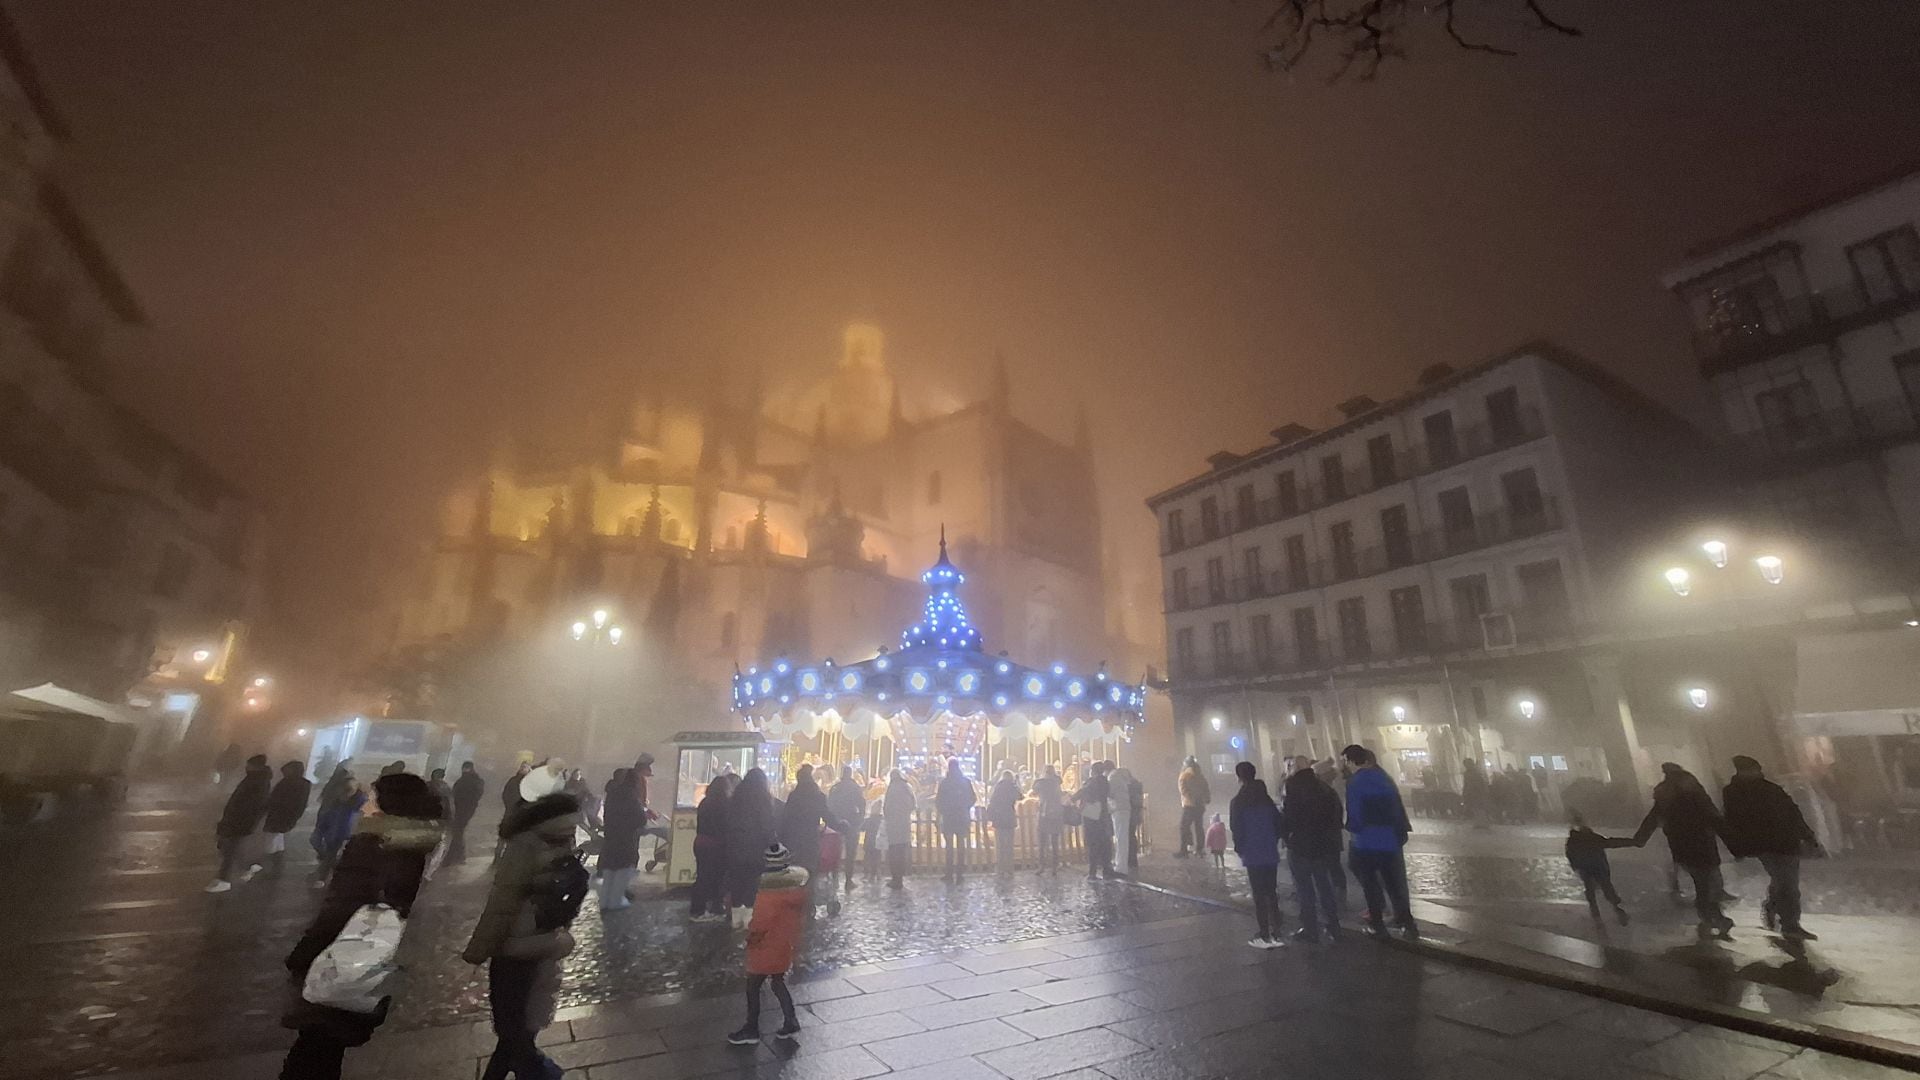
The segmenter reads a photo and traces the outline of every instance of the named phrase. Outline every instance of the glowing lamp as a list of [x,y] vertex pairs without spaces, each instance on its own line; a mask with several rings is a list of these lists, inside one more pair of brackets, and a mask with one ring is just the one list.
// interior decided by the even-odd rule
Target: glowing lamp
[[1763,555],[1756,558],[1755,563],[1763,578],[1768,584],[1775,585],[1781,584],[1783,580],[1783,562],[1780,557],[1773,555]]
[[1691,687],[1686,692],[1688,702],[1697,710],[1704,710],[1709,702],[1709,696],[1707,690],[1702,687]]
[[1676,595],[1682,597],[1687,597],[1691,593],[1690,574],[1686,569],[1677,566],[1670,568],[1664,572],[1663,577]]
[[588,628],[586,622],[576,621],[571,626],[571,635],[576,641],[584,639]]
[[1716,539],[1704,542],[1701,546],[1703,551],[1716,568],[1724,568],[1728,562],[1728,545],[1724,542]]
[[1391,712],[1396,723],[1402,723],[1406,720],[1407,711],[1404,705],[1397,704],[1391,707]]
[[1518,709],[1523,719],[1532,720],[1536,714],[1537,708],[1537,703],[1531,699],[1521,699],[1518,703]]
[[1224,724],[1224,719],[1220,716],[1216,715],[1209,718],[1209,722],[1212,729],[1216,732],[1222,731]]
[[605,609],[597,609],[593,611],[591,616],[593,624],[596,629],[605,628],[610,617],[609,612]]

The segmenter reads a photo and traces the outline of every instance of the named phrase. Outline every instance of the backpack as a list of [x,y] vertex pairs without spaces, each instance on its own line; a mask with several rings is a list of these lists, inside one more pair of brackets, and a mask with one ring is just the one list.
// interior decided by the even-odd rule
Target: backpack
[[566,928],[579,914],[590,886],[590,874],[577,853],[569,852],[557,860],[533,879],[527,898],[532,910],[536,928],[542,932]]
[[387,905],[375,903],[359,907],[332,942],[313,960],[302,986],[302,997],[310,1003],[362,1014],[378,1014],[387,995],[386,983],[398,969],[395,956],[405,923],[397,910]]

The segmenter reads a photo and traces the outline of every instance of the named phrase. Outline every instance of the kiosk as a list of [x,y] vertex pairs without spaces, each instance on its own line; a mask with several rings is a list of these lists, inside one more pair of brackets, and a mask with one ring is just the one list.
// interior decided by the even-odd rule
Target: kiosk
[[694,847],[696,832],[696,809],[712,779],[729,773],[741,776],[755,766],[764,737],[754,731],[728,731],[724,732],[679,732],[672,740],[677,749],[674,778],[674,800],[671,818],[671,838],[666,881],[667,885],[692,885],[696,875]]

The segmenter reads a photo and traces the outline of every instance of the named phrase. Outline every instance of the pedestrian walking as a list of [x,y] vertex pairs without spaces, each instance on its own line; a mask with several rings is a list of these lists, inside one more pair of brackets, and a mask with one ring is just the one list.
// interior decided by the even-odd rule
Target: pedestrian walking
[[216,842],[220,860],[218,875],[204,890],[210,894],[229,891],[237,879],[241,881],[249,880],[261,867],[257,864],[248,865],[254,854],[251,839],[260,828],[266,812],[271,791],[272,772],[264,755],[255,755],[246,759],[245,772],[228,799],[216,827]]
[[1569,817],[1571,826],[1565,848],[1565,855],[1570,866],[1581,879],[1590,914],[1596,920],[1601,918],[1597,896],[1604,896],[1613,907],[1620,925],[1627,925],[1630,919],[1622,900],[1611,880],[1610,860],[1607,854],[1608,849],[1636,846],[1634,839],[1607,838],[1588,827],[1579,811],[1571,811]]
[[1144,807],[1144,791],[1129,769],[1108,760],[1109,781],[1113,814],[1114,863],[1127,874],[1138,870],[1137,845],[1137,830]]
[[243,753],[238,743],[230,743],[217,754],[212,767],[212,784],[217,787],[226,782],[241,767]]
[[990,795],[986,817],[995,834],[997,871],[1001,874],[1009,874],[1013,868],[1015,834],[1017,826],[1017,806],[1022,796],[1017,782],[1011,770],[1003,770]]
[[280,771],[281,779],[275,782],[269,794],[261,828],[265,836],[264,853],[272,874],[277,876],[283,871],[286,836],[305,814],[311,795],[313,785],[303,774],[303,764],[297,760],[283,763]]
[[481,1080],[504,1080],[510,1073],[519,1080],[558,1080],[563,1070],[536,1048],[536,1037],[553,1020],[563,961],[575,944],[568,928],[579,911],[590,888],[590,877],[575,850],[575,835],[582,822],[577,800],[557,791],[533,798],[502,825],[506,844],[496,863],[487,902],[462,956],[468,963],[488,965],[489,1006],[496,1043]]
[[1224,857],[1228,842],[1228,830],[1221,814],[1215,813],[1205,836],[1206,850],[1211,854],[1215,869],[1225,870]]
[[664,857],[664,849],[671,841],[672,833],[670,820],[654,812],[650,807],[650,784],[656,759],[653,754],[643,752],[637,759],[632,771],[636,797],[640,804],[643,821],[641,836],[654,838],[656,842],[645,864],[645,871],[651,873]]
[[1210,786],[1196,756],[1188,756],[1178,777],[1178,788],[1181,800],[1179,843],[1176,857],[1185,858],[1190,852],[1197,854],[1201,851],[1206,810],[1211,800]]
[[867,816],[867,807],[864,787],[855,779],[852,765],[841,765],[839,778],[828,792],[828,809],[833,817],[845,823],[847,827],[843,834],[842,878],[845,891],[852,892],[854,885],[855,864],[858,856],[860,836],[864,830]]
[[1725,823],[1699,779],[1675,762],[1662,763],[1663,778],[1653,789],[1653,804],[1633,838],[1637,846],[1644,845],[1656,829],[1664,831],[1673,862],[1687,873],[1693,884],[1700,936],[1727,936],[1734,923],[1722,912],[1720,899],[1724,890],[1719,847]]
[[1235,851],[1247,873],[1256,915],[1257,933],[1247,944],[1261,950],[1282,947],[1284,943],[1279,938],[1283,925],[1277,893],[1277,879],[1282,816],[1251,762],[1242,761],[1234,768],[1241,787],[1229,804],[1229,822]]
[[367,797],[362,785],[348,770],[346,762],[342,762],[322,790],[309,843],[316,855],[315,888],[325,887],[341,850],[349,838]]
[[636,782],[631,770],[622,768],[615,770],[605,787],[601,806],[603,830],[600,854],[597,866],[600,882],[598,902],[601,912],[622,911],[631,906],[628,890],[640,864],[640,839],[644,821],[644,806],[639,802]]
[[972,781],[963,773],[960,760],[956,757],[948,760],[946,772],[936,787],[935,802],[938,828],[945,861],[944,881],[957,881],[964,869],[966,839],[971,825],[971,812],[978,800]]
[[365,1044],[386,1017],[389,999],[383,998],[373,1012],[357,1012],[307,1000],[303,989],[314,963],[326,952],[361,909],[370,905],[389,906],[403,921],[409,916],[430,856],[442,837],[442,804],[418,775],[398,774],[377,778],[365,814],[344,846],[315,918],[284,961],[291,978],[295,997],[283,1014],[282,1024],[298,1033],[283,1063],[280,1080],[338,1080],[346,1049]]
[[730,793],[740,777],[724,773],[710,781],[696,809],[696,833],[694,843],[696,874],[690,901],[690,919],[703,924],[727,919],[727,852],[725,835]]
[[1823,853],[1817,839],[1794,799],[1779,785],[1765,778],[1760,762],[1743,754],[1732,758],[1735,776],[1724,788],[1725,840],[1729,852],[1737,859],[1755,856],[1769,875],[1768,895],[1763,903],[1763,925],[1769,931],[1778,928],[1782,937],[1792,940],[1817,940],[1817,936],[1801,925],[1800,863],[1803,855]]
[[[776,836],[787,849],[792,864],[808,872],[808,893],[817,904],[819,884],[827,876],[822,873],[823,826],[842,836],[852,830],[847,823],[834,817],[829,808],[827,796],[816,781],[812,764],[802,764],[796,772],[795,781],[781,810]],[[831,897],[830,882],[828,903],[831,915],[838,913],[838,899]],[[810,916],[814,905],[810,903],[806,910]]]
[[1284,781],[1282,804],[1282,837],[1286,846],[1288,867],[1300,909],[1301,928],[1294,933],[1295,940],[1311,943],[1334,939],[1338,932],[1338,891],[1335,878],[1341,854],[1342,808],[1338,795],[1314,771],[1310,758],[1296,758],[1294,771]]
[[435,796],[440,800],[443,808],[451,805],[452,787],[446,779],[446,770],[442,768],[435,768],[429,773],[428,782],[429,788]]
[[1393,923],[1411,941],[1420,935],[1411,913],[1403,850],[1411,830],[1403,800],[1392,778],[1380,767],[1373,752],[1356,744],[1343,748],[1342,757],[1353,770],[1347,786],[1347,830],[1351,835],[1348,863],[1366,898],[1369,932],[1379,939],[1388,936],[1386,919],[1390,905]]
[[476,813],[485,788],[484,779],[478,774],[473,761],[464,761],[461,766],[460,776],[451,785],[451,826],[448,844],[447,861],[455,864],[464,862],[466,855],[466,831]]
[[811,908],[809,873],[805,868],[791,863],[789,850],[776,840],[763,852],[763,869],[758,884],[759,899],[748,927],[746,954],[746,983],[747,1017],[744,1025],[726,1037],[731,1045],[752,1045],[760,1040],[759,1021],[763,986],[769,981],[783,1013],[783,1024],[774,1034],[777,1039],[794,1040],[800,1029],[793,1000],[786,983],[807,911]]
[[763,864],[763,853],[776,837],[777,822],[772,794],[765,771],[757,767],[749,770],[730,794],[725,821],[725,846],[728,863],[728,888],[733,928],[746,929],[751,917]]
[[520,761],[514,772],[503,785],[501,792],[503,812],[497,835],[495,854],[496,861],[505,852],[505,832],[509,821],[513,820],[521,807],[528,801],[522,796],[521,785],[532,772],[532,762]]
[[903,886],[903,877],[909,865],[912,839],[913,817],[918,803],[910,783],[902,772],[897,768],[890,771],[889,782],[883,801],[882,812],[890,874],[889,887],[897,890]]
[[1089,768],[1088,777],[1076,794],[1081,816],[1084,843],[1089,864],[1088,879],[1114,877],[1112,864],[1114,837],[1112,825],[1111,790],[1106,774],[1106,762],[1095,762]]
[[1066,821],[1063,799],[1063,784],[1056,765],[1050,763],[1045,766],[1042,775],[1032,783],[1032,793],[1037,802],[1037,827],[1038,841],[1037,872],[1057,873],[1062,861],[1061,852]]
[[1473,822],[1475,829],[1485,829],[1489,827],[1491,797],[1487,777],[1478,760],[1469,760],[1463,765],[1461,794],[1464,814]]

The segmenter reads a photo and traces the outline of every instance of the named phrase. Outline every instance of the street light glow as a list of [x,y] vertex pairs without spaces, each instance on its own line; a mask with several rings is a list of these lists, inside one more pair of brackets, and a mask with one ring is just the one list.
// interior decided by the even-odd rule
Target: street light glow
[[1687,697],[1690,704],[1697,710],[1703,710],[1708,706],[1708,691],[1702,687],[1692,687],[1687,690]]
[[259,676],[252,680],[252,687],[263,689],[270,685],[270,679],[265,676]]
[[1676,595],[1682,597],[1689,596],[1691,589],[1691,575],[1685,568],[1676,566],[1665,571],[1663,576]]
[[1762,576],[1769,584],[1777,585],[1783,582],[1783,562],[1780,557],[1773,555],[1763,555],[1756,558],[1755,562]]
[[1219,732],[1223,729],[1224,721],[1220,715],[1211,716],[1209,721],[1210,725],[1215,732]]
[[608,629],[607,634],[609,642],[616,645],[621,641],[623,634],[622,628],[618,626],[614,626]]
[[576,641],[584,639],[588,628],[586,623],[581,621],[577,621],[572,624],[571,631],[572,636]]
[[304,738],[309,734],[308,728],[301,728],[296,729],[296,736]]
[[190,655],[194,663],[199,664],[205,664],[211,659],[213,654],[211,649],[207,647],[202,647],[194,650]]
[[1536,714],[1537,708],[1537,703],[1531,699],[1521,699],[1518,703],[1518,709],[1523,718],[1527,720],[1532,720]]
[[1723,541],[1715,539],[1704,542],[1701,546],[1706,555],[1716,568],[1724,568],[1728,562],[1728,545]]
[[1391,707],[1392,714],[1396,723],[1401,723],[1405,721],[1407,713],[1405,705],[1396,704]]
[[593,624],[596,629],[605,628],[610,617],[609,612],[605,609],[597,609],[592,612],[592,618]]

